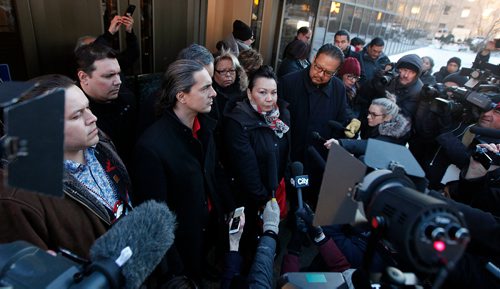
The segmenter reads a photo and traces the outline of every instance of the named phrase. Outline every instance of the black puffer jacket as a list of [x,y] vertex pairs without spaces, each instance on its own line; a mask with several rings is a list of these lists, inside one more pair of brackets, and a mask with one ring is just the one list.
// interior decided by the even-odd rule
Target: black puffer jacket
[[[290,131],[284,134],[283,138],[278,138],[273,131],[266,123],[263,118],[253,109],[248,100],[246,100],[238,103],[234,109],[226,115],[224,122],[224,136],[225,152],[230,155],[228,156],[230,170],[235,178],[238,188],[240,188],[244,199],[248,198],[256,200],[264,200],[269,197],[272,189],[271,184],[277,185],[276,182],[284,176],[285,170],[289,161],[290,141]],[[287,103],[279,99],[278,104],[280,111],[280,118],[285,124],[290,125],[290,114],[287,109]],[[276,163],[276,173],[271,173],[272,167],[272,162]]]

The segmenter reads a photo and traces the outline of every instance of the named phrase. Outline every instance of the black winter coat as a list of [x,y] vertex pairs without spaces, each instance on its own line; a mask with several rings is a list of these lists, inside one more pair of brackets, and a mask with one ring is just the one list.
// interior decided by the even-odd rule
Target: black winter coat
[[401,85],[398,78],[393,80],[391,84],[387,87],[387,91],[388,91],[396,95],[396,103],[400,108],[402,113],[406,116],[410,117],[414,120],[418,106],[420,98],[420,92],[423,86],[422,81],[418,78],[412,83],[408,85]]
[[209,223],[208,197],[212,206],[212,211],[220,221],[223,213],[227,212],[224,205],[225,198],[220,196],[216,190],[215,169],[216,163],[215,158],[216,154],[213,133],[216,124],[214,120],[205,115],[198,114],[198,119],[202,128],[198,132],[198,139],[193,137],[191,128],[186,127],[170,108],[164,115],[145,131],[139,140],[136,147],[136,156],[137,168],[136,181],[137,191],[136,198],[140,202],[151,199],[166,202],[170,209],[176,214],[178,225],[175,235],[174,245],[179,254],[185,269],[183,273],[197,281],[201,279],[204,268],[203,260],[205,255],[204,248],[206,244],[206,233]]
[[[226,115],[224,129],[224,136],[226,147],[226,151],[230,156],[229,158],[231,171],[234,175],[239,188],[243,191],[244,197],[259,201],[267,200],[271,195],[271,191],[276,189],[277,183],[284,175],[289,160],[290,132],[288,131],[281,139],[277,137],[271,128],[266,124],[264,119],[253,109],[248,100],[239,103],[231,112]],[[278,104],[280,111],[280,118],[285,124],[290,125],[290,115],[287,109],[287,103],[280,100]],[[271,170],[277,171],[273,174]],[[273,161],[277,165],[272,165]]]
[[309,145],[313,145],[318,151],[326,156],[326,151],[323,144],[313,139],[312,132],[315,131],[325,138],[338,137],[333,129],[328,125],[328,121],[332,120],[340,123],[346,125],[349,120],[346,112],[348,107],[347,102],[345,88],[343,84],[338,78],[334,77],[324,86],[317,86],[312,83],[309,76],[309,69],[305,69],[298,72],[292,73],[285,76],[278,85],[278,95],[289,103],[289,107],[291,122],[291,157],[292,161],[299,161],[303,162],[306,157],[306,150]]
[[431,73],[431,71],[426,71],[421,74],[420,79],[424,85],[432,85],[436,84],[436,79]]
[[446,66],[442,66],[439,71],[433,74],[437,83],[442,83],[444,78],[450,74],[447,70],[447,68]]
[[[290,73],[292,73],[301,70],[305,68],[302,64],[300,60],[296,59],[285,58],[280,65],[277,74],[278,77],[282,77]],[[306,59],[307,63],[310,63],[307,61]]]

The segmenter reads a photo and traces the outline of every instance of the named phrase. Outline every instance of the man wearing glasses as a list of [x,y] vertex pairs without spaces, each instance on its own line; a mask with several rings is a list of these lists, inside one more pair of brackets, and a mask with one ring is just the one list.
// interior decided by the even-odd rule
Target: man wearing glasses
[[309,192],[304,194],[309,200],[308,204],[315,205],[321,181],[322,171],[308,153],[308,147],[313,146],[325,159],[327,154],[322,142],[314,139],[312,132],[318,132],[323,138],[328,139],[334,137],[345,137],[342,135],[336,135],[334,130],[328,125],[328,121],[336,121],[344,125],[348,124],[349,120],[346,114],[347,104],[345,87],[340,79],[333,77],[344,61],[344,56],[342,51],[333,44],[329,43],[322,46],[318,51],[311,65],[303,70],[285,75],[278,84],[278,96],[283,98],[288,102],[291,116],[291,155],[292,161],[299,161],[304,164],[306,173],[310,176],[310,183]]

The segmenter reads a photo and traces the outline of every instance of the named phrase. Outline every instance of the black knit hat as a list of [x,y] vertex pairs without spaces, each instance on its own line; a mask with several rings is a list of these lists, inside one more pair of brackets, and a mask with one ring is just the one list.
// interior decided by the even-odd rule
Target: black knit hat
[[456,73],[452,73],[445,77],[442,82],[444,83],[448,82],[452,82],[457,84],[459,86],[464,86],[464,85],[468,80],[468,78],[466,76],[460,75],[460,72],[454,72]]
[[248,25],[243,22],[239,20],[235,20],[233,23],[233,30],[232,35],[233,33],[234,38],[244,41],[251,39],[253,35],[253,33],[251,29]]
[[447,65],[452,62],[457,64],[459,69],[461,65],[461,59],[457,57],[453,57],[451,58],[447,61]]

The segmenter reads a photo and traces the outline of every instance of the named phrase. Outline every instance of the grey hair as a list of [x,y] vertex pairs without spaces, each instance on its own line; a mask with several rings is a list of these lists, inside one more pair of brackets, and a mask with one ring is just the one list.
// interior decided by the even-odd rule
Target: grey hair
[[393,101],[387,98],[375,98],[377,99],[373,99],[371,104],[380,106],[384,115],[389,115],[393,118],[397,116],[399,112],[400,109],[397,104]]
[[248,78],[246,73],[244,69],[241,65],[237,57],[231,51],[231,50],[222,49],[221,53],[215,58],[214,63],[214,69],[216,69],[218,62],[225,59],[232,61],[233,67],[235,70],[236,68],[237,76],[236,76],[239,80],[240,91],[244,91],[247,89],[248,83]]
[[195,60],[199,62],[203,65],[205,66],[210,64],[214,62],[214,58],[210,51],[205,47],[201,45],[197,44],[192,44],[182,50],[181,50],[177,57],[177,59],[190,59]]
[[175,106],[177,99],[177,94],[180,92],[189,93],[191,89],[195,84],[194,74],[199,71],[203,71],[204,67],[200,62],[193,60],[181,59],[174,62],[169,65],[163,79],[161,95],[160,96],[156,108],[157,115],[160,115],[164,113],[166,109]]

